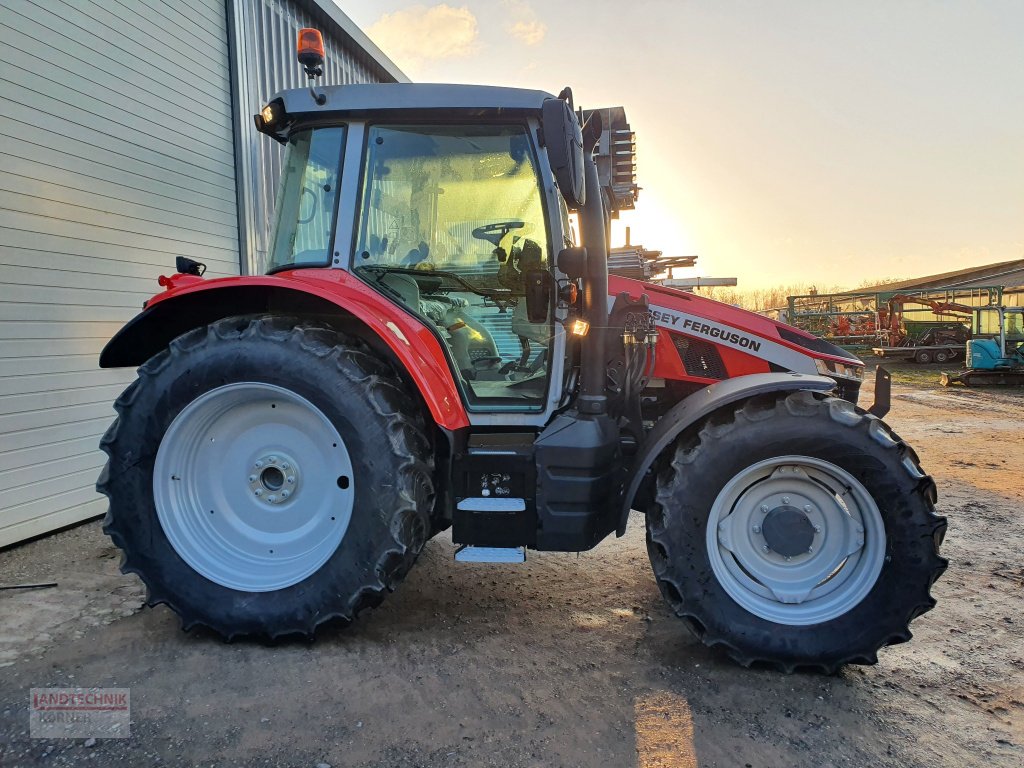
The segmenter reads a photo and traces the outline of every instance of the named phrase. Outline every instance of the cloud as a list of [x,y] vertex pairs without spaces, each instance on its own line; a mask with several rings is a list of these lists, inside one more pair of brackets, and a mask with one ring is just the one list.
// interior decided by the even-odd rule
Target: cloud
[[537,45],[542,42],[546,34],[547,28],[545,24],[537,20],[530,21],[518,21],[507,28],[510,34],[528,46],[532,46]]
[[443,3],[432,6],[416,5],[405,9],[382,15],[366,32],[381,49],[401,66],[417,66],[427,61],[469,57],[479,50],[477,18],[467,7],[453,7]]
[[503,5],[509,9],[510,20],[506,23],[505,28],[509,34],[527,46],[536,46],[544,40],[547,30],[547,26],[537,18],[536,13],[526,0],[503,0]]

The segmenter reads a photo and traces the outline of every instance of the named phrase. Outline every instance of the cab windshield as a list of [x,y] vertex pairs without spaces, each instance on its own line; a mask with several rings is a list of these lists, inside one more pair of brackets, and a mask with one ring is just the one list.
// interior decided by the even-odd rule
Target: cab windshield
[[353,271],[430,324],[446,344],[469,404],[540,409],[547,392],[549,347],[553,336],[553,312],[528,314],[525,299],[525,275],[549,270],[549,241],[539,179],[526,127],[508,125],[475,125],[471,126],[373,126],[368,133],[368,155]]
[[329,127],[297,132],[289,137],[276,205],[274,231],[267,267],[268,273],[295,266],[326,266],[329,262],[335,215],[335,204],[338,192],[342,149],[345,128],[341,127]]

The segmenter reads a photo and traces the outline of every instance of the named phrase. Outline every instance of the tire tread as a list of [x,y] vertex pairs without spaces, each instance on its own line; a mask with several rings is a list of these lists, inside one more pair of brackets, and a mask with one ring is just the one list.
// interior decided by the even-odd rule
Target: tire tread
[[[680,437],[669,460],[663,462],[657,477],[657,490],[652,509],[648,511],[648,548],[659,589],[673,610],[705,646],[722,648],[733,660],[746,667],[756,664],[768,665],[790,673],[798,669],[815,668],[830,675],[849,663],[872,664],[877,663],[877,651],[888,645],[905,642],[911,638],[910,622],[935,606],[935,601],[930,594],[930,588],[946,569],[948,562],[938,553],[947,527],[946,519],[935,513],[936,489],[934,481],[921,468],[917,454],[882,420],[844,400],[807,391],[775,396],[770,402],[757,397],[736,407],[724,409]],[[804,663],[795,663],[763,653],[744,652],[726,633],[716,633],[700,615],[704,605],[687,600],[678,582],[680,574],[672,564],[672,554],[668,549],[669,537],[665,535],[669,519],[666,511],[680,485],[684,483],[687,470],[703,453],[714,450],[716,439],[765,418],[765,411],[776,412],[781,409],[796,417],[814,417],[825,411],[837,425],[865,433],[886,450],[894,450],[907,477],[908,491],[918,497],[924,510],[932,544],[927,550],[927,561],[923,566],[929,576],[917,587],[921,592],[911,601],[912,609],[892,626],[879,627],[874,641],[867,646],[841,656]]]
[[[379,605],[385,594],[394,590],[411,568],[425,544],[430,530],[429,516],[434,494],[434,468],[423,416],[415,408],[402,410],[397,403],[415,404],[388,363],[370,354],[365,343],[355,337],[344,335],[327,326],[279,316],[231,317],[183,334],[138,369],[139,377],[117,398],[114,407],[118,415],[103,437],[100,446],[108,458],[96,487],[109,501],[102,528],[122,553],[121,572],[137,574],[147,588],[147,606],[168,605],[179,617],[184,631],[203,625],[229,641],[245,634],[272,640],[297,635],[312,638],[318,627],[331,620],[349,624],[363,611]],[[388,421],[389,442],[398,459],[398,497],[402,503],[394,512],[389,527],[394,542],[367,571],[374,575],[342,605],[332,605],[328,610],[300,615],[295,611],[290,621],[272,625],[264,621],[256,632],[245,632],[198,617],[189,605],[175,599],[134,562],[117,511],[118,497],[113,488],[112,476],[129,468],[130,464],[113,467],[115,460],[132,455],[133,446],[123,444],[120,432],[125,416],[133,406],[144,383],[190,351],[217,341],[226,342],[245,336],[259,337],[263,342],[295,345],[320,358],[332,357],[337,373],[364,391],[365,399],[380,417]],[[143,457],[135,456],[135,464]]]

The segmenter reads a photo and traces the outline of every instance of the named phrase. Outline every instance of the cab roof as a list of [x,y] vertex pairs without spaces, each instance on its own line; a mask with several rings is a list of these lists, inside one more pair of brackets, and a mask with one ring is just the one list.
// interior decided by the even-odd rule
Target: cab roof
[[273,99],[282,101],[287,116],[294,118],[334,115],[359,116],[384,112],[414,112],[436,110],[455,110],[472,115],[491,115],[508,113],[525,114],[539,114],[545,99],[555,98],[551,94],[537,90],[492,86],[443,84],[384,83],[380,84],[355,84],[335,86],[313,86],[316,93],[326,97],[322,105],[316,103],[309,88],[284,90],[275,95]]

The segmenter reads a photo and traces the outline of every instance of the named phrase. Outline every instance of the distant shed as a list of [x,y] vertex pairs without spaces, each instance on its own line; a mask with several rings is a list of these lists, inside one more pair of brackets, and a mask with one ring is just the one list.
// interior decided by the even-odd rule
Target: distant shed
[[902,292],[916,293],[933,289],[945,289],[949,288],[968,289],[992,286],[1001,286],[1004,303],[1015,306],[1024,305],[1024,258],[927,276],[862,288],[847,293]]
[[[786,310],[770,310],[765,313],[777,317],[815,334],[843,343],[855,343],[877,336],[880,310],[885,311],[889,300],[894,294],[908,294],[925,297],[938,302],[977,306],[999,303],[1009,306],[1024,306],[1024,259],[1019,259],[860,288],[843,292],[789,296]],[[907,320],[934,322],[948,320],[950,315],[937,315],[924,305],[906,304],[902,310]]]

